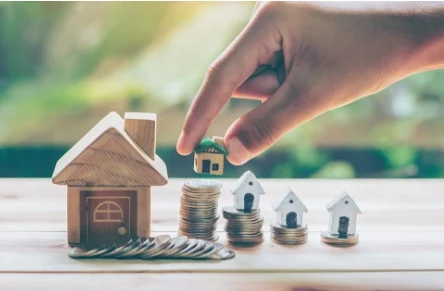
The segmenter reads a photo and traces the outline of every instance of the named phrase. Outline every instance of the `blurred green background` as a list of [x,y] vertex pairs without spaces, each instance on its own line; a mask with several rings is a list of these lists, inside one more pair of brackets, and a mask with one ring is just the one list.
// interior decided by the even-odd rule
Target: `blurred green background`
[[[192,156],[182,157],[175,152],[175,144],[189,106],[200,85],[206,69],[243,28],[250,18],[254,2],[0,2],[0,177],[50,177],[58,158],[109,112],[142,111],[158,113],[158,154],[166,161],[170,177],[194,177]],[[236,177],[249,168],[259,177],[338,178],[431,178],[442,177],[444,173],[444,71],[435,71],[414,76],[397,83],[380,93],[323,115],[297,128],[280,141],[270,150],[241,167],[226,166],[224,177]],[[240,115],[257,105],[254,101],[231,100],[208,132],[209,137],[216,135],[223,136],[229,125]]]

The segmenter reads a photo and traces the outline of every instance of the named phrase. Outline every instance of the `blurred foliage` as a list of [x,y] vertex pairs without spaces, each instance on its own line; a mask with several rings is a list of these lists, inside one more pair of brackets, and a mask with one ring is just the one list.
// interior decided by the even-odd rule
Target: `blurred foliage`
[[[190,104],[201,83],[206,69],[243,28],[250,18],[255,2],[0,2],[0,176],[49,176],[56,161],[65,150],[75,142],[110,111],[148,111],[158,113],[158,152],[166,162],[172,176],[193,176],[192,157],[180,157],[173,148]],[[414,75],[373,96],[327,113],[295,129],[283,138],[270,150],[240,168],[227,165],[225,177],[235,177],[250,168],[260,177],[309,177],[320,178],[385,177],[442,177],[444,173],[444,81],[444,70]],[[231,123],[242,114],[256,106],[258,102],[232,99],[210,128],[207,136],[222,135]],[[177,167],[189,163],[190,167]]]

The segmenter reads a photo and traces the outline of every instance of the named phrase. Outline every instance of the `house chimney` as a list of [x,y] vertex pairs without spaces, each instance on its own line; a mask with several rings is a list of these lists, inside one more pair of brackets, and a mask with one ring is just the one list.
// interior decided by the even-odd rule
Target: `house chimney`
[[223,137],[213,136],[213,142],[219,145],[223,148],[225,149],[224,140],[224,138]]
[[126,112],[124,116],[124,129],[129,135],[136,143],[150,158],[154,160],[156,149],[156,125],[157,115],[154,113],[144,113]]

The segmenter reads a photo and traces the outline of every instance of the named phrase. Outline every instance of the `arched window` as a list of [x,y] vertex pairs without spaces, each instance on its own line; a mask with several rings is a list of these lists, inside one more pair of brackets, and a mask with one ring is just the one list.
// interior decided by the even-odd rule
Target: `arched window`
[[97,206],[94,211],[94,222],[122,222],[123,220],[123,212],[120,206],[116,203],[112,201],[104,201]]

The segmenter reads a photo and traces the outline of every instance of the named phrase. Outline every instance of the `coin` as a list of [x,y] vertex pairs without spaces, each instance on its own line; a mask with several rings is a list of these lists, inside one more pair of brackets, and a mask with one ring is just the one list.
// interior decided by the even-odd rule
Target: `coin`
[[90,249],[84,249],[79,247],[75,247],[68,252],[69,257],[74,258],[91,258],[99,256],[105,253],[110,251],[112,249],[109,247],[105,247]]
[[223,249],[223,245],[220,243],[215,243],[214,242],[213,247],[210,251],[203,253],[200,255],[194,257],[195,259],[199,259],[208,258],[210,257],[214,254],[218,252]]
[[155,245],[149,249],[140,254],[138,257],[142,259],[148,259],[153,257],[158,254],[164,249],[168,246],[171,240],[171,237],[167,235],[162,235],[155,238]]
[[126,244],[119,246],[117,246],[111,251],[101,255],[102,258],[108,258],[118,256],[118,255],[123,253],[124,249],[130,245],[134,242],[133,240],[129,240]]
[[171,240],[170,245],[162,252],[161,257],[166,257],[171,256],[177,253],[187,246],[188,237],[184,236],[179,236],[172,239]]
[[207,241],[203,241],[204,245],[204,247],[200,250],[193,252],[189,254],[188,254],[187,258],[196,258],[209,252],[213,250],[214,246],[215,245],[211,242]]
[[338,236],[340,235],[334,235],[327,231],[325,231],[321,233],[321,238],[324,243],[332,245],[341,246],[351,246],[357,244],[359,241],[359,236],[358,234],[348,235],[344,238]]
[[218,252],[212,255],[210,258],[220,260],[226,260],[231,259],[235,257],[235,252],[231,250],[224,248]]

